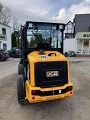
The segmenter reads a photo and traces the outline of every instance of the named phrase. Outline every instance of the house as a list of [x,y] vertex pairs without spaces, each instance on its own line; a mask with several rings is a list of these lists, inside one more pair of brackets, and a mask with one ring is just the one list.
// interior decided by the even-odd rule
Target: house
[[76,54],[79,55],[90,55],[90,14],[76,14],[74,19],[73,22],[69,21],[66,25],[64,33],[64,52],[75,51]]
[[63,48],[64,53],[67,52],[71,51],[75,51],[76,53],[76,46],[75,33],[74,35],[75,32],[74,27],[74,23],[70,21],[65,25],[64,36],[64,50]]
[[77,43],[76,50],[77,48],[77,53],[82,54],[90,54],[90,14],[76,14],[75,17],[74,21],[75,25],[75,32]]
[[7,50],[11,49],[11,27],[7,25],[5,25],[1,23],[0,24],[0,49],[5,49]]

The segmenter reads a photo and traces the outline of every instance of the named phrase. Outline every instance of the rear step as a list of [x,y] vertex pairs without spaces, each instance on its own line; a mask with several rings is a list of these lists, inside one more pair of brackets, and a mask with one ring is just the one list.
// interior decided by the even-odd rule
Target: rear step
[[26,99],[22,99],[18,101],[20,103],[18,104],[24,105],[29,104],[28,100]]

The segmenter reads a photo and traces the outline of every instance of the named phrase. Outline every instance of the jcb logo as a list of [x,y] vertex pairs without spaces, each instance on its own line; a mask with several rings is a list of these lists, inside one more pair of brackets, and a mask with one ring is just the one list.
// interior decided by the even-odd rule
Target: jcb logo
[[46,77],[52,77],[59,76],[59,72],[57,71],[47,71],[46,73]]

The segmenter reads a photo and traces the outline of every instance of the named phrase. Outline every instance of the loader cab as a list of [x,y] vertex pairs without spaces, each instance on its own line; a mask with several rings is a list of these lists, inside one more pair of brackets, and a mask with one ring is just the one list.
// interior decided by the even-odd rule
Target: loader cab
[[63,33],[65,28],[65,24],[61,23],[55,23],[39,22],[33,22],[31,21],[30,23],[28,20],[24,26],[21,26],[21,32],[18,33],[21,35],[21,57],[20,62],[23,66],[25,68],[24,70],[25,72],[23,73],[26,73],[25,78],[26,79],[28,75],[27,74],[27,65],[28,63],[27,58],[28,54],[34,51],[38,51],[41,55],[42,53],[43,55],[44,51],[57,51],[61,53],[62,55],[63,53]]
[[22,54],[22,58],[26,58],[28,56],[26,55],[33,51],[39,51],[40,49],[44,49],[46,51],[58,51],[63,54],[63,32],[65,28],[65,24],[53,23],[37,22],[26,22],[26,24],[25,25],[21,27],[21,46]]

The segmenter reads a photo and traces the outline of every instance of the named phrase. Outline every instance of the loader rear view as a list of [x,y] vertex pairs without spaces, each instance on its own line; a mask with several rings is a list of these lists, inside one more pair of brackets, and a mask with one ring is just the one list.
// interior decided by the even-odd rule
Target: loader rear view
[[36,22],[28,21],[21,29],[21,58],[18,67],[18,77],[17,84],[18,96],[18,100],[20,104],[24,104],[26,100],[27,101],[31,103],[46,101],[52,100],[59,99],[72,96],[73,92],[73,85],[70,80],[69,62],[68,62],[67,58],[63,55],[63,33],[65,26],[65,24],[59,23],[54,23],[40,22]]

